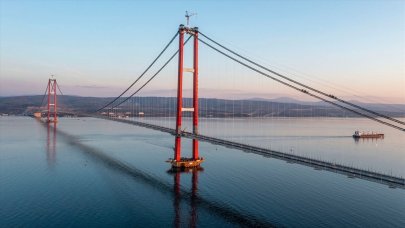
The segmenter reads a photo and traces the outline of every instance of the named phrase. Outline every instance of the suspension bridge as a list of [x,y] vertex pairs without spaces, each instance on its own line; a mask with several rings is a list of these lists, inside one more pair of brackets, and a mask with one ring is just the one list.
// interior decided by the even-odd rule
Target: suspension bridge
[[[271,82],[294,91],[302,96],[307,96],[342,111],[361,117],[393,129],[400,134],[405,133],[405,122],[399,119],[346,100],[298,81],[286,75],[269,68],[245,56],[218,42],[202,32],[196,27],[180,25],[178,30],[158,55],[144,71],[121,93],[106,104],[90,113],[75,113],[82,115],[133,125],[167,133],[174,136],[173,158],[167,160],[174,170],[198,169],[205,160],[199,153],[199,140],[214,144],[237,149],[262,156],[275,158],[316,168],[384,184],[394,187],[405,188],[405,179],[401,177],[342,164],[338,162],[327,161],[293,153],[264,147],[222,137],[208,135],[209,131],[203,127],[211,127],[205,123],[201,126],[201,115],[205,120],[210,117],[224,119],[231,117],[240,120],[244,117],[253,118],[261,117],[268,118],[269,112],[265,112],[263,103],[257,102],[258,107],[245,113],[243,107],[235,108],[235,100],[223,101],[223,109],[220,115],[208,104],[207,99],[201,98],[199,87],[199,44],[201,43],[209,49],[246,70],[263,77],[258,83]],[[149,103],[141,103],[146,99],[139,96],[168,66],[178,56],[175,100],[168,97],[157,97]],[[56,79],[50,78],[41,105],[47,100],[44,122],[56,125],[58,120],[57,107],[57,90],[62,94]],[[175,49],[150,78],[144,78],[169,50],[177,37],[179,46]],[[191,139],[192,157],[182,156],[182,138]],[[192,58],[190,62],[185,59],[185,46],[192,38]],[[190,96],[184,96],[184,87],[183,82],[191,78],[192,84]],[[191,126],[191,132],[184,125],[187,120]],[[285,108],[278,108],[278,113]],[[42,117],[41,112],[35,117]],[[250,107],[253,102],[247,102]],[[269,106],[270,113],[274,113]],[[192,67],[186,67],[188,63]],[[249,78],[249,82],[255,80]],[[267,130],[261,128],[262,132]]]

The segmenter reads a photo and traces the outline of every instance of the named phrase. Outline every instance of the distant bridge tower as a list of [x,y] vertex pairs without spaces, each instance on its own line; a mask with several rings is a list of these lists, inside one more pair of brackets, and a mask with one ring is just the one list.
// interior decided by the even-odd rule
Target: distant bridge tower
[[[200,163],[203,162],[203,158],[199,158],[198,143],[198,139],[194,138],[192,144],[193,158],[181,158],[181,137],[183,133],[181,129],[182,123],[182,112],[193,112],[193,134],[198,136],[198,27],[191,28],[180,24],[179,31],[179,51],[178,74],[177,102],[176,130],[175,142],[174,155],[174,159],[169,160],[172,164],[172,168],[179,168],[181,169],[193,167],[199,167]],[[193,74],[193,107],[183,107],[183,72],[188,72]],[[192,35],[194,39],[193,58],[193,68],[184,68],[183,64],[184,60],[184,34],[186,33]]]
[[47,122],[57,122],[57,96],[56,92],[57,88],[57,81],[53,77],[49,79],[47,92],[48,96],[47,113]]

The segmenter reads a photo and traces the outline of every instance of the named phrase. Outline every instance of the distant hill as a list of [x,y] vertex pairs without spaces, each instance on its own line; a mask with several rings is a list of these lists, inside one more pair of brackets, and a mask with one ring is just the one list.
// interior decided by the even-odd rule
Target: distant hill
[[[395,112],[404,113],[405,111],[405,104],[388,104],[370,103],[366,103],[353,100],[348,101],[359,106],[370,109],[374,111],[391,112]],[[327,103],[322,101],[313,102],[296,100],[297,99],[286,97],[280,97],[278,98],[273,99],[257,98],[253,98],[250,100],[264,101],[275,102],[288,103],[292,103],[306,105],[323,106],[327,106],[331,105]]]
[[[40,110],[38,108],[41,104],[43,97],[42,95],[34,95],[32,96],[22,96],[4,97],[0,97],[0,113],[4,113],[18,115],[24,114]],[[100,107],[104,104],[113,99],[113,98],[84,97],[76,96],[62,95],[64,96],[58,96],[58,105],[57,103],[59,109],[68,112],[90,112]],[[46,105],[46,100],[42,103]]]
[[[295,100],[291,98],[264,99],[256,98],[245,100],[234,100],[201,98],[199,101],[200,107],[200,116],[205,117],[245,117],[249,116],[256,117],[260,116],[289,117],[308,117],[315,116],[338,117],[353,117],[358,116],[347,111],[342,110],[323,102],[306,102]],[[176,97],[137,97],[114,111],[128,114],[126,115],[136,115],[141,111],[147,116],[160,116],[175,115],[175,109]],[[103,98],[95,97],[84,97],[64,95],[58,97],[58,107],[62,112],[71,113],[88,113],[96,110],[114,98],[110,97]],[[26,96],[0,97],[0,113],[6,113],[12,115],[22,115],[31,113],[37,111],[42,101],[42,95],[36,95],[34,96]],[[390,104],[386,105],[361,103],[355,102],[360,105],[393,117],[405,117],[405,105],[401,104]],[[184,98],[184,107],[192,107],[192,100],[189,98]],[[191,113],[185,113],[186,116]]]

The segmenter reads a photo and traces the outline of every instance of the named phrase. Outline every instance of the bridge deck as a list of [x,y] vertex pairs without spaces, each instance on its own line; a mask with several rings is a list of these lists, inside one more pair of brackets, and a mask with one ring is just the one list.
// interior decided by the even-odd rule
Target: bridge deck
[[[297,155],[290,154],[259,147],[244,144],[216,138],[202,135],[198,135],[188,132],[182,132],[182,137],[193,139],[194,138],[214,144],[216,144],[245,151],[245,152],[258,154],[267,157],[271,157],[291,162],[305,165],[313,167],[317,169],[329,171],[346,175],[352,178],[356,177],[357,178],[368,180],[384,184],[394,188],[396,187],[405,189],[405,179],[401,177],[397,177],[367,170],[351,167],[331,162],[318,160]],[[176,134],[174,129],[136,121],[124,119],[112,119],[101,116],[91,116],[94,117],[134,125],[147,128],[164,132],[174,135]]]

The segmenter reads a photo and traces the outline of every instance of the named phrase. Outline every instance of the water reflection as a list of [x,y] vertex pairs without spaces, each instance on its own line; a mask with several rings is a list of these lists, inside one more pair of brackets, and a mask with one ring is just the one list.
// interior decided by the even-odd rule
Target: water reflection
[[47,137],[46,150],[46,154],[48,166],[53,167],[55,163],[56,159],[56,143],[57,131],[56,122],[50,122],[46,124],[47,126]]
[[[174,196],[173,203],[175,210],[174,226],[181,227],[181,212],[180,207],[181,201],[189,203],[191,207],[189,221],[190,219],[189,226],[196,227],[197,220],[197,208],[203,208],[211,213],[219,216],[231,223],[247,227],[273,227],[273,225],[267,221],[254,215],[244,213],[225,204],[209,200],[198,196],[198,172],[203,170],[201,167],[197,170],[186,170],[180,173],[170,170],[167,172],[174,175],[174,183],[173,185],[150,174],[128,164],[105,153],[97,148],[84,144],[76,137],[65,132],[56,129],[56,124],[51,131],[51,126],[47,125],[49,136],[59,134],[59,136],[69,144],[78,148],[87,155],[109,168],[113,170],[129,176],[135,180],[144,184],[152,187],[156,190],[166,194]],[[192,175],[192,179],[191,192],[184,190],[180,184],[180,176],[187,173]],[[56,153],[51,150],[49,154],[53,154],[53,158],[55,158]],[[49,137],[51,143],[53,137]],[[56,142],[56,137],[53,138]]]
[[353,138],[355,142],[355,144],[364,143],[372,143],[381,141],[385,138],[383,137],[379,138]]
[[190,206],[189,223],[188,227],[197,227],[197,206],[198,194],[197,196],[198,190],[198,173],[204,169],[200,168],[192,168],[181,171],[171,169],[167,172],[173,175],[173,182],[174,180],[173,188],[174,198],[173,203],[175,215],[173,223],[174,227],[182,227],[181,214],[181,208],[180,206],[182,198],[181,189],[181,185],[180,178],[182,174],[187,174],[191,173],[192,177],[191,178],[192,183],[191,186],[191,196],[184,199],[189,200]]

